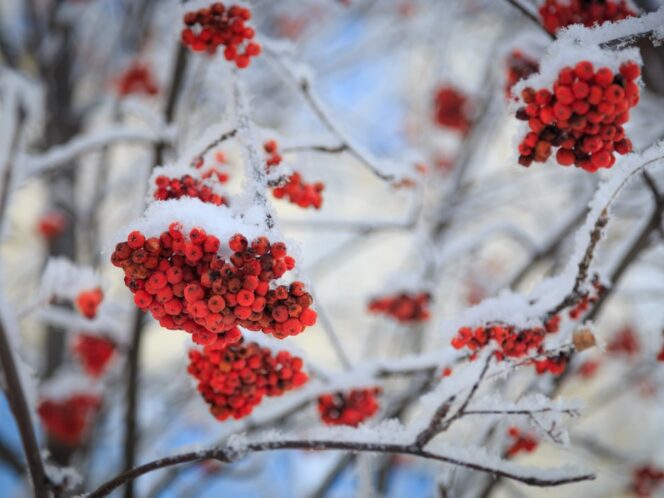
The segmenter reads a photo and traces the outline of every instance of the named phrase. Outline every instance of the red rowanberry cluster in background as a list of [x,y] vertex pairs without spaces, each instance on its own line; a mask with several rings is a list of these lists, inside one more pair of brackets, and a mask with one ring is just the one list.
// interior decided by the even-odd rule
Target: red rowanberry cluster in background
[[427,292],[409,293],[403,292],[395,295],[377,298],[370,301],[368,307],[370,312],[383,314],[403,323],[423,322],[430,318],[429,304],[432,296]]
[[68,223],[67,217],[59,211],[50,211],[45,213],[39,218],[37,228],[41,236],[48,240],[52,240],[62,234],[66,228]]
[[582,378],[586,379],[590,379],[594,377],[598,370],[600,365],[599,361],[594,359],[590,359],[583,362],[579,367],[577,372]]
[[551,33],[555,33],[562,28],[574,24],[582,24],[588,27],[610,21],[618,21],[637,14],[629,6],[625,0],[545,0],[539,10],[543,26]]
[[639,354],[641,348],[638,338],[634,330],[630,326],[624,327],[616,333],[608,344],[606,348],[609,353],[628,356],[634,356]]
[[[291,203],[303,208],[312,207],[319,210],[323,203],[322,193],[324,186],[323,182],[310,183],[305,183],[299,172],[293,172],[285,181],[285,183],[280,183],[273,188],[273,196],[278,199],[287,198]],[[282,158],[278,151],[278,146],[276,140],[269,140],[264,145],[264,150],[268,154],[267,165],[268,173],[272,167],[278,166],[281,162]]]
[[156,189],[154,193],[154,199],[161,200],[178,199],[182,197],[186,197],[197,198],[204,202],[216,205],[228,205],[228,200],[223,196],[215,192],[211,186],[200,180],[190,175],[185,175],[179,178],[171,178],[165,175],[160,175],[155,180]]
[[622,125],[629,121],[629,109],[638,104],[640,91],[635,82],[641,71],[633,61],[621,65],[619,75],[605,67],[595,70],[591,62],[582,60],[574,68],[566,67],[561,70],[551,92],[547,87],[537,90],[529,87],[521,91],[525,105],[516,112],[517,119],[527,121],[530,130],[519,145],[519,164],[529,167],[533,162],[544,162],[551,156],[553,148],[557,148],[556,159],[561,166],[574,165],[592,173],[601,168],[610,168],[615,162],[614,152],[625,154],[632,151],[632,143],[626,136]]
[[118,94],[123,97],[134,94],[156,95],[159,90],[151,71],[148,65],[135,62],[121,75],[116,84]]
[[512,88],[517,82],[527,78],[531,75],[539,71],[539,63],[534,59],[525,54],[520,50],[516,49],[511,51],[506,61],[507,73],[507,78],[505,86],[505,93],[508,100],[512,95]]
[[186,13],[183,20],[186,26],[183,30],[181,35],[183,43],[193,51],[214,54],[219,46],[224,46],[224,57],[229,61],[234,61],[238,68],[245,68],[249,66],[251,57],[258,56],[261,52],[261,46],[257,43],[251,41],[255,35],[255,30],[244,23],[252,18],[250,10],[242,6],[234,5],[228,7],[220,2],[216,2],[208,7]]
[[435,121],[441,127],[455,130],[463,134],[467,133],[471,125],[470,113],[471,111],[470,104],[467,97],[458,89],[450,85],[442,85],[436,92],[434,105],[435,107]]
[[101,377],[106,371],[116,352],[116,346],[113,341],[105,337],[83,333],[76,336],[72,348],[73,353],[77,357],[86,373],[93,378]]
[[219,254],[220,240],[199,228],[194,228],[186,238],[179,223],[172,223],[169,228],[158,237],[147,238],[139,231],[130,232],[127,241],[118,244],[111,258],[112,263],[125,271],[125,283],[134,295],[134,303],[143,310],[148,310],[163,327],[174,330],[183,330],[192,334],[195,343],[206,345],[219,341],[223,343],[235,342],[240,339],[239,325],[255,332],[259,330],[279,338],[300,334],[306,327],[315,324],[317,315],[310,307],[313,301],[302,282],[295,281],[288,286],[280,285],[271,289],[269,284],[294,268],[295,260],[287,254],[286,245],[281,242],[270,243],[266,237],[258,237],[250,244],[242,234],[235,234],[228,242],[232,253],[227,260]]
[[633,470],[632,479],[630,490],[637,496],[643,498],[650,498],[664,483],[664,470],[650,465],[643,465]]
[[657,361],[664,362],[664,344],[663,344],[657,356]]
[[275,355],[267,348],[262,348],[256,343],[240,342],[223,346],[216,344],[206,347],[202,350],[193,350],[189,352],[190,363],[187,371],[198,381],[198,390],[209,405],[211,412],[220,422],[230,417],[239,419],[249,415],[255,406],[259,404],[264,396],[280,396],[286,391],[302,386],[309,379],[302,370],[303,364],[302,360],[285,351],[280,351]]
[[[547,321],[543,327],[536,327],[525,329],[519,329],[513,326],[500,324],[490,325],[473,329],[469,327],[461,327],[451,343],[455,349],[469,348],[473,352],[472,359],[476,356],[477,352],[488,345],[491,340],[500,348],[495,353],[496,360],[501,361],[505,358],[520,358],[530,354],[543,353],[543,343],[547,334],[555,333],[559,330],[560,317],[556,315]],[[538,360],[533,360],[537,373],[541,374],[549,371],[557,375],[563,372],[568,360],[564,355]]]
[[217,151],[214,155],[217,164],[206,166],[204,162],[203,158],[199,158],[194,164],[195,168],[201,170],[201,177],[203,180],[212,179],[221,183],[226,183],[229,179],[229,175],[227,171],[223,171],[220,167],[226,164],[226,155],[221,151]]
[[102,404],[98,396],[89,394],[74,394],[63,400],[53,400],[45,399],[40,402],[37,409],[38,414],[49,436],[63,444],[73,447],[80,444],[90,428],[90,424],[95,413]]
[[538,446],[538,440],[531,434],[521,432],[517,427],[510,427],[508,431],[509,436],[515,440],[513,442],[506,452],[507,457],[512,457],[522,452],[532,453]]
[[99,288],[92,289],[81,291],[75,299],[75,305],[79,312],[88,319],[96,318],[97,310],[104,298],[103,291]]
[[326,394],[318,398],[318,410],[323,422],[328,425],[343,425],[355,427],[367,419],[371,417],[378,411],[379,407],[376,397],[381,392],[380,388],[371,388],[369,389],[354,389],[347,393],[339,392],[332,394]]

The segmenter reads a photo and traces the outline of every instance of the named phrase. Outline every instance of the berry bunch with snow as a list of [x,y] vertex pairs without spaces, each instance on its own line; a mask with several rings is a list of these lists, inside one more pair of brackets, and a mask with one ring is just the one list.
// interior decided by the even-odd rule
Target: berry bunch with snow
[[[237,326],[283,338],[301,333],[306,327],[315,324],[317,315],[311,308],[313,300],[302,282],[294,281],[288,286],[273,283],[295,267],[295,260],[289,255],[285,244],[259,234],[258,226],[238,221],[227,208],[202,203],[194,198],[155,203],[147,210],[143,221],[115,249],[110,261],[125,272],[125,283],[134,295],[134,301],[139,308],[146,310],[165,328],[190,332],[195,343],[206,345],[219,341],[226,343],[236,342],[241,337]],[[243,233],[232,233],[238,229],[253,237],[251,245]],[[220,237],[228,241],[228,245],[221,248]]]
[[87,333],[81,333],[76,336],[72,345],[72,351],[79,361],[86,374],[94,378],[99,378],[106,372],[111,362],[115,358],[117,346],[114,341],[106,337]]
[[152,96],[156,95],[160,91],[150,68],[147,64],[143,64],[138,62],[133,62],[122,74],[116,82],[116,86],[117,92],[121,97],[125,97],[129,95],[140,95],[140,94]]
[[538,447],[538,440],[531,434],[522,432],[517,426],[509,427],[508,434],[513,440],[512,444],[508,448],[506,451],[506,457],[512,457],[522,452],[531,453]]
[[468,97],[455,87],[451,85],[442,85],[436,91],[434,102],[434,118],[436,123],[443,128],[448,128],[463,134],[467,133],[471,125],[471,107]]
[[560,29],[573,24],[582,24],[588,28],[596,24],[602,24],[608,21],[618,21],[637,14],[625,0],[545,0],[538,10],[543,24],[547,31],[554,34]]
[[[456,336],[452,339],[451,344],[455,349],[469,348],[472,352],[472,357],[474,360],[478,351],[484,348],[492,342],[499,348],[494,354],[498,361],[508,358],[522,358],[530,354],[542,353],[544,340],[548,334],[556,333],[559,329],[560,317],[556,314],[546,322],[543,327],[534,327],[523,329],[511,325],[497,324],[477,327],[473,329],[469,327],[463,327],[459,329]],[[532,360],[538,374],[542,374],[548,371],[555,374],[561,374],[566,366],[566,357],[562,355],[553,357],[540,360]]]
[[[295,171],[285,179],[285,183],[281,182],[273,188],[273,196],[278,199],[287,198],[291,203],[303,208],[307,208],[312,207],[319,210],[323,202],[322,193],[324,186],[323,182],[310,183],[306,183],[299,172]],[[268,156],[266,163],[268,172],[274,167],[278,166],[281,162],[282,158],[278,151],[278,145],[276,141],[271,140],[264,143],[264,149]]]
[[101,406],[101,400],[97,395],[85,393],[76,393],[60,399],[43,398],[38,404],[37,412],[49,436],[63,444],[72,447],[78,446],[86,436],[90,428],[93,416]]
[[257,56],[261,53],[261,46],[251,40],[255,37],[255,30],[245,24],[251,17],[251,12],[248,8],[238,5],[227,6],[221,2],[216,2],[207,7],[188,12],[184,16],[183,21],[186,27],[182,30],[181,37],[183,43],[195,52],[207,52],[213,55],[219,47],[224,47],[224,57],[229,61],[234,61],[238,68],[245,68],[249,66],[251,58]]
[[261,402],[264,396],[280,396],[285,392],[302,386],[308,379],[307,375],[302,371],[303,363],[299,357],[295,357],[286,351],[280,351],[275,355],[267,348],[262,348],[256,343],[243,341],[223,346],[217,343],[199,350],[192,350],[189,354],[190,361],[188,371],[198,382],[198,390],[209,405],[211,413],[220,421],[233,417],[239,419],[249,415],[255,406]]
[[379,406],[376,397],[381,392],[380,388],[371,388],[367,389],[354,389],[349,392],[339,392],[331,394],[326,394],[318,398],[318,411],[323,422],[328,425],[343,425],[356,427],[364,421],[377,413]]
[[227,183],[229,180],[229,175],[228,171],[224,171],[224,166],[227,166],[227,162],[225,154],[221,151],[216,151],[214,157],[216,164],[206,164],[203,158],[198,158],[194,163],[194,167],[200,171],[201,178],[204,180],[212,179],[220,183]]
[[629,121],[629,110],[638,104],[640,92],[636,82],[640,74],[639,66],[633,61],[624,62],[617,73],[606,67],[596,69],[590,61],[584,60],[571,67],[567,66],[560,70],[552,88],[535,88],[528,86],[520,93],[525,106],[517,109],[516,118],[526,121],[530,130],[519,144],[519,164],[529,166],[534,162],[545,162],[557,147],[556,160],[562,166],[574,165],[590,172],[612,167],[616,160],[614,153],[625,154],[631,152],[632,144],[625,134],[623,125]]
[[154,186],[152,197],[156,200],[163,201],[171,199],[179,199],[183,197],[197,198],[203,202],[217,205],[229,205],[228,199],[220,190],[216,181],[209,179],[205,179],[202,170],[189,168],[184,169],[177,166],[168,166],[166,167],[155,168],[151,181]]
[[370,312],[383,314],[403,323],[413,323],[427,321],[430,317],[429,305],[431,300],[431,295],[427,292],[416,292],[414,293],[402,292],[394,295],[374,298],[369,303],[368,308]]

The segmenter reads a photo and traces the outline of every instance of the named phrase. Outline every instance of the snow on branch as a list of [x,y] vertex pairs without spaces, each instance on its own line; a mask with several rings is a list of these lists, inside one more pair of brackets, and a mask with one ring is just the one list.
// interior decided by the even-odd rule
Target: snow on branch
[[172,143],[175,135],[174,129],[169,127],[162,130],[152,130],[116,125],[104,129],[75,137],[65,144],[53,147],[43,154],[23,156],[20,161],[21,165],[19,169],[21,175],[26,176],[41,174],[64,165],[84,154],[89,153],[119,142],[152,144],[162,142]]

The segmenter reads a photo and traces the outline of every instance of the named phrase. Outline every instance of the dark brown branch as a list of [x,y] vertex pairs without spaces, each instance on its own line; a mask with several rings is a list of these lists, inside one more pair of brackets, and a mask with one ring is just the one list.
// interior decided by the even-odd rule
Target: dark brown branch
[[284,153],[303,152],[315,152],[331,154],[338,154],[348,150],[349,148],[347,144],[341,144],[336,146],[314,145],[305,145],[288,147],[284,147],[280,150]]
[[25,470],[23,465],[14,453],[0,440],[0,465],[3,463],[17,474],[23,474]]
[[453,457],[440,455],[421,449],[414,445],[390,444],[367,442],[354,442],[331,440],[295,440],[291,441],[268,441],[249,444],[242,448],[223,447],[194,452],[185,453],[155,460],[125,472],[108,481],[87,496],[91,498],[101,498],[108,495],[114,490],[126,483],[134,480],[141,476],[159,469],[166,468],[184,463],[211,459],[226,463],[231,463],[248,454],[279,450],[341,450],[355,452],[362,452],[396,454],[404,454],[446,463],[511,479],[533,486],[547,487],[556,486],[595,479],[595,474],[582,474],[575,476],[549,479],[533,476],[524,476],[486,465]]

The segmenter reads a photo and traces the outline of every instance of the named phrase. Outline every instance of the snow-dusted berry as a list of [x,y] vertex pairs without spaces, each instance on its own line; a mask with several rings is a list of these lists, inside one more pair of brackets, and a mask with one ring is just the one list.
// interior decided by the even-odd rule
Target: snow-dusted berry
[[636,15],[625,0],[545,0],[539,10],[543,26],[551,33],[555,33],[560,29],[573,24],[582,24],[588,27],[598,24],[602,24],[608,21],[618,21]]
[[403,323],[413,323],[427,321],[430,317],[429,305],[432,296],[427,292],[421,292],[411,293],[403,292],[394,295],[377,298],[372,299],[369,303],[368,308],[370,312],[383,314]]
[[86,436],[89,431],[93,417],[101,405],[101,401],[98,396],[90,394],[75,394],[61,400],[44,399],[38,404],[37,412],[49,436],[68,446],[78,446]]
[[197,198],[206,203],[210,203],[216,205],[229,205],[228,200],[222,195],[216,192],[213,187],[202,180],[190,175],[184,175],[178,178],[174,178],[164,175],[160,175],[155,180],[155,190],[153,195],[156,200],[161,200],[178,199],[182,197],[186,197]]
[[258,56],[261,52],[261,46],[253,41],[256,31],[245,23],[251,19],[251,11],[247,8],[237,5],[228,6],[221,2],[215,2],[208,7],[185,13],[183,20],[185,26],[181,34],[182,42],[193,51],[214,54],[219,48],[223,49],[223,54],[226,60],[233,61],[238,68],[245,68],[249,66],[252,57]]
[[506,61],[507,76],[505,86],[505,94],[508,99],[512,97],[512,87],[518,82],[539,71],[539,64],[536,60],[517,49],[513,49],[510,53]]
[[230,417],[240,419],[250,414],[254,407],[260,403],[264,396],[279,396],[306,383],[308,376],[302,371],[303,365],[302,360],[285,351],[280,351],[275,355],[267,348],[261,348],[258,344],[250,342],[240,342],[222,347],[219,343],[198,350],[192,350],[189,354],[190,361],[188,371],[198,382],[198,389],[204,399],[210,406],[210,411],[218,420],[223,421]]
[[459,132],[463,134],[467,133],[472,123],[471,118],[471,106],[468,97],[455,87],[450,85],[443,85],[438,88],[435,95],[434,108],[435,108],[434,115],[435,122],[441,127],[451,129]]
[[508,429],[508,434],[513,441],[506,451],[506,457],[512,457],[523,452],[530,453],[534,452],[538,446],[538,441],[532,434],[523,432],[518,428],[513,426]]
[[627,62],[622,65],[618,74],[605,67],[596,70],[590,61],[581,61],[574,67],[566,67],[561,70],[552,88],[535,89],[530,87],[525,88],[521,95],[524,105],[516,113],[516,118],[527,122],[529,131],[518,146],[520,164],[527,167],[534,162],[544,162],[555,152],[556,161],[563,166],[575,165],[589,172],[612,167],[615,162],[615,153],[626,154],[632,151],[632,142],[626,137],[623,125],[629,121],[629,110],[639,102],[640,90],[635,81],[641,72],[635,62]]
[[89,319],[94,319],[97,314],[97,309],[103,300],[104,294],[100,287],[92,289],[81,291],[77,296],[75,300],[75,306],[82,315]]
[[379,408],[377,400],[377,395],[381,392],[380,388],[371,388],[369,389],[355,389],[348,392],[339,392],[331,394],[326,394],[318,398],[318,411],[323,422],[328,425],[344,425],[356,427],[361,423],[376,414]]
[[72,348],[73,353],[77,357],[86,373],[94,378],[101,377],[106,371],[110,363],[116,355],[116,344],[111,340],[106,337],[83,333],[76,336]]
[[112,263],[124,270],[126,286],[134,293],[134,302],[140,308],[149,312],[164,328],[189,332],[196,343],[206,345],[217,341],[226,344],[238,341],[241,335],[237,326],[282,338],[300,333],[316,323],[317,315],[311,307],[313,300],[302,282],[295,281],[288,285],[274,285],[275,281],[294,268],[295,262],[282,242],[271,243],[266,237],[257,237],[251,243],[241,234],[233,235],[228,244],[232,252],[227,259],[220,255],[220,239],[196,227],[186,235],[178,223],[174,223],[158,237],[147,238],[139,232],[130,233],[127,241],[117,245],[111,259]]

